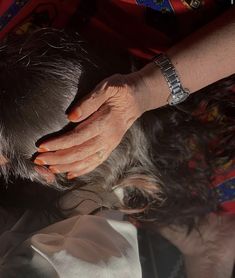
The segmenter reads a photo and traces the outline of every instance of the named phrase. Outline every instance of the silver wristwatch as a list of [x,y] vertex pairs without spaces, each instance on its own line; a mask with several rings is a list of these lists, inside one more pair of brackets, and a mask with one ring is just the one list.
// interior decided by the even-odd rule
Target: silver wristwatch
[[153,60],[156,65],[160,67],[161,71],[165,78],[168,84],[171,93],[168,99],[169,106],[170,105],[176,105],[186,100],[189,95],[189,90],[183,88],[181,84],[180,80],[176,72],[175,68],[168,57],[164,54],[159,54]]

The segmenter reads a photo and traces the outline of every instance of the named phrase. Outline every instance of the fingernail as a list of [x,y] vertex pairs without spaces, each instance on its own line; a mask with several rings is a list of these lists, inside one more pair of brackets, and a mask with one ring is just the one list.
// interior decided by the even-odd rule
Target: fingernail
[[67,179],[71,180],[72,179],[76,178],[78,176],[72,173],[68,173],[67,175]]
[[43,165],[48,164],[46,162],[38,158],[37,157],[34,161],[35,164],[39,165]]
[[61,172],[56,168],[57,167],[51,166],[49,167],[49,168],[52,173],[57,174]]
[[48,148],[44,147],[39,147],[38,150],[39,153],[47,152],[50,150]]
[[76,109],[76,110],[72,112],[68,115],[68,119],[72,122],[76,122],[81,116],[81,110],[80,109]]

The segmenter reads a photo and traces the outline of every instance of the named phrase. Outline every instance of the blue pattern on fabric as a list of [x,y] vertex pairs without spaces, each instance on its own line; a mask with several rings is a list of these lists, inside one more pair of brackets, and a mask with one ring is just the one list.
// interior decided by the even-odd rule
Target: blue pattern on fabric
[[170,12],[174,12],[174,11],[170,3],[170,0],[136,0],[136,1],[138,5],[142,5],[158,11],[167,13]]
[[18,13],[30,0],[16,0],[8,9],[1,17],[0,15],[0,31],[3,30],[6,25],[11,21],[13,17],[17,15]]
[[221,203],[228,201],[231,201],[235,199],[235,178],[232,178],[226,181],[214,188],[213,189],[216,193],[218,197],[218,201]]

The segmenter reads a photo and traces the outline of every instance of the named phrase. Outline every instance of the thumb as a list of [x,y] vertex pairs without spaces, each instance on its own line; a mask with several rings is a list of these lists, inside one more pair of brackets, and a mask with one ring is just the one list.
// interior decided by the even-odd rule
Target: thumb
[[100,89],[102,90],[96,90],[92,92],[87,96],[83,99],[74,107],[70,113],[69,112],[68,119],[72,122],[80,122],[85,119],[87,118],[95,112],[101,107],[103,103],[105,103],[108,98],[108,97],[104,90]]

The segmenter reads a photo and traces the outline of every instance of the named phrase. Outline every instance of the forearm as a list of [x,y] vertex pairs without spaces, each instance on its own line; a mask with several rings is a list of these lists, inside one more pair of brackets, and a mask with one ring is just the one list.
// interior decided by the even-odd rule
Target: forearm
[[[177,71],[183,86],[188,89],[193,93],[204,87],[230,75],[235,72],[235,9],[232,8],[216,20],[212,22],[173,47],[166,53],[170,58]],[[159,68],[153,63],[150,63],[139,71],[141,78],[147,87],[149,89],[145,93],[145,110],[148,110],[160,107],[166,104],[169,93],[169,88]]]

